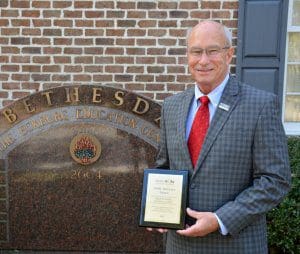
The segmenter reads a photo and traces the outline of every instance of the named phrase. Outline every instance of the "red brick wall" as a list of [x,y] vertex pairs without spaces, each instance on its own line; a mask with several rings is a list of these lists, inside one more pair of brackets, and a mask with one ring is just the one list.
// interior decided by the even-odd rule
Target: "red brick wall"
[[[185,89],[192,84],[186,65],[185,48],[185,42],[186,30],[196,24],[203,19],[214,19],[220,21],[232,29],[234,37],[234,45],[236,45],[238,0],[196,1],[141,1],[59,0],[0,0],[1,11],[0,24],[1,31],[0,44],[1,53],[0,58],[1,69],[0,76],[0,107],[6,106],[13,101],[36,91],[63,85],[84,84],[106,84],[132,90],[159,101],[172,94]],[[234,73],[235,58],[232,67]]]

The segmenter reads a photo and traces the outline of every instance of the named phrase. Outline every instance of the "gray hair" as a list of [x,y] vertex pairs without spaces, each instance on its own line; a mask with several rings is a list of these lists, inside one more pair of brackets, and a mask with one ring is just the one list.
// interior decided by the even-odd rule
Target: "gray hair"
[[230,29],[226,26],[223,25],[223,27],[225,35],[228,45],[229,46],[231,47],[232,45],[232,33]]

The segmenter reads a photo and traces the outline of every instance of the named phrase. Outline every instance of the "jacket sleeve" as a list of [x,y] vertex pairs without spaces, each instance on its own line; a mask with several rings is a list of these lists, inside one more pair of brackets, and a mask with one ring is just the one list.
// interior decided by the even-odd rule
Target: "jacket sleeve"
[[252,222],[259,215],[263,215],[278,204],[288,192],[290,187],[291,176],[288,158],[287,140],[280,117],[279,110],[279,104],[276,96],[266,101],[259,115],[256,126],[253,139],[252,155],[253,161],[253,178],[252,185],[243,190],[235,199],[225,204],[216,211],[217,215],[224,224],[231,235],[238,234],[241,230]]

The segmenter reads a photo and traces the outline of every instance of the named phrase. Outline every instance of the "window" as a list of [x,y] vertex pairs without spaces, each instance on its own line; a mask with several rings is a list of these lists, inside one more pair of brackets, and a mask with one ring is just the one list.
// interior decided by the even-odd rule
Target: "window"
[[287,32],[286,54],[285,69],[285,73],[283,107],[283,120],[286,132],[289,135],[300,135],[300,0],[290,0],[289,5],[288,23]]

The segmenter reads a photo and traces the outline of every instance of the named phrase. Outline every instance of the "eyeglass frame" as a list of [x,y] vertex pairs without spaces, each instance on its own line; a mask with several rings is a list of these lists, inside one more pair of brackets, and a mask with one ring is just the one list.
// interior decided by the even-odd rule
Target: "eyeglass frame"
[[226,46],[221,48],[213,46],[212,47],[204,48],[206,49],[198,48],[193,49],[196,51],[200,51],[199,53],[195,55],[195,52],[194,54],[189,50],[188,49],[188,53],[194,56],[202,57],[202,56],[205,51],[206,56],[209,57],[214,57],[218,55],[222,50],[226,50],[232,47],[230,46]]

